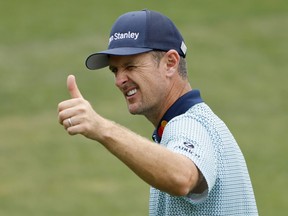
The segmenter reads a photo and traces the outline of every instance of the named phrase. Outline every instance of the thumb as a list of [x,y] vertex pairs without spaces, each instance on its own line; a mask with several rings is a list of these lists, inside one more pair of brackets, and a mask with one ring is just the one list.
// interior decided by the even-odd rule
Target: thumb
[[67,87],[70,94],[71,98],[83,98],[83,97],[79,89],[78,88],[76,81],[76,79],[74,75],[69,75],[67,78]]

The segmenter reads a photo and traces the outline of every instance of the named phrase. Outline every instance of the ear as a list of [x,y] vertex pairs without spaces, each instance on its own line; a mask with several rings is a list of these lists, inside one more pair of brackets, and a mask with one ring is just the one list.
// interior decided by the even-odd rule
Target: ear
[[173,76],[177,73],[178,75],[178,67],[180,59],[180,57],[177,51],[172,49],[168,51],[165,55],[165,58],[166,62],[165,60],[167,71],[167,76]]

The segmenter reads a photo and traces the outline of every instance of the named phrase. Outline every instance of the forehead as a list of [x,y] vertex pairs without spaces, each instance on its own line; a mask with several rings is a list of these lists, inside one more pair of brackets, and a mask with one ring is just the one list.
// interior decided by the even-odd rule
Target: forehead
[[109,66],[125,66],[131,64],[140,64],[146,62],[152,61],[151,55],[149,52],[147,53],[138,54],[134,55],[122,56],[110,55],[109,58]]

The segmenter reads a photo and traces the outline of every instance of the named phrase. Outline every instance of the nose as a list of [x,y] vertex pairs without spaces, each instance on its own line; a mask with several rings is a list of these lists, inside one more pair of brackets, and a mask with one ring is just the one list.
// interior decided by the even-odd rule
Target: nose
[[118,70],[115,74],[115,85],[119,88],[120,88],[128,81],[128,77],[125,71],[123,70]]

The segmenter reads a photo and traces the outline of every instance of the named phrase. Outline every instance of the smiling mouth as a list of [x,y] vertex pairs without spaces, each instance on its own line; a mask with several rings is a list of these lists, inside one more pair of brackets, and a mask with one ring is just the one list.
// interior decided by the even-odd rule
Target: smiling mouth
[[137,89],[135,89],[137,88],[133,89],[127,92],[126,95],[126,96],[130,96],[128,97],[135,95],[137,93]]

